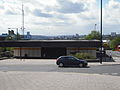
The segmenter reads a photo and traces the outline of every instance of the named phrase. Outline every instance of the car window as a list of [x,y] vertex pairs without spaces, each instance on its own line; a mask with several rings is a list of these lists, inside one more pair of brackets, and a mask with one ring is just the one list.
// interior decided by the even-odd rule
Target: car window
[[64,57],[64,59],[68,60],[70,58],[68,57]]
[[73,57],[70,57],[67,59],[72,60],[77,60]]

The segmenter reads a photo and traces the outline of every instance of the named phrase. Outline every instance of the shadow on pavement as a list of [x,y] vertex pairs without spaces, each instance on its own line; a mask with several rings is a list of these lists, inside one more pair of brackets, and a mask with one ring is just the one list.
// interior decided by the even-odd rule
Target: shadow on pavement
[[104,57],[103,60],[103,62],[115,62],[115,60],[111,57]]

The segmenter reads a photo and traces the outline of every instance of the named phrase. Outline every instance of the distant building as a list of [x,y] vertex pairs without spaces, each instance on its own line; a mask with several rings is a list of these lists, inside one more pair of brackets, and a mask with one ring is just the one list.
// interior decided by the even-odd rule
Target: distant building
[[8,30],[8,35],[15,35],[14,30]]
[[49,36],[37,35],[32,35],[31,40],[52,40],[56,37],[54,36]]
[[32,36],[31,36],[30,32],[27,32],[27,35],[24,35],[24,39],[27,40],[31,40]]
[[117,35],[116,32],[111,32],[111,36],[114,37]]
[[0,40],[5,40],[5,38],[9,35],[6,33],[2,33],[2,35],[0,35]]

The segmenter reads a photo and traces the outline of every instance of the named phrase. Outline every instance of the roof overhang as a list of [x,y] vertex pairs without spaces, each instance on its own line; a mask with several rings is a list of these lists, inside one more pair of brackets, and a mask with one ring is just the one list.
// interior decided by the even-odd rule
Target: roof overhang
[[96,48],[100,47],[100,41],[98,40],[17,40],[13,41],[0,41],[0,47],[98,47]]

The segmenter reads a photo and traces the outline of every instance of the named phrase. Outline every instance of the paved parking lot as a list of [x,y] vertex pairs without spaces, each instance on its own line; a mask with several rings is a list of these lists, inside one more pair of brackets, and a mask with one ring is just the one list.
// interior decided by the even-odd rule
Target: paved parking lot
[[102,65],[98,63],[89,63],[89,67],[87,68],[70,67],[62,68],[58,68],[55,63],[55,60],[36,60],[32,59],[30,60],[28,59],[24,61],[22,61],[18,59],[9,59],[11,60],[6,60],[0,61],[0,90],[120,90],[120,65],[119,60],[116,62],[104,62]]

